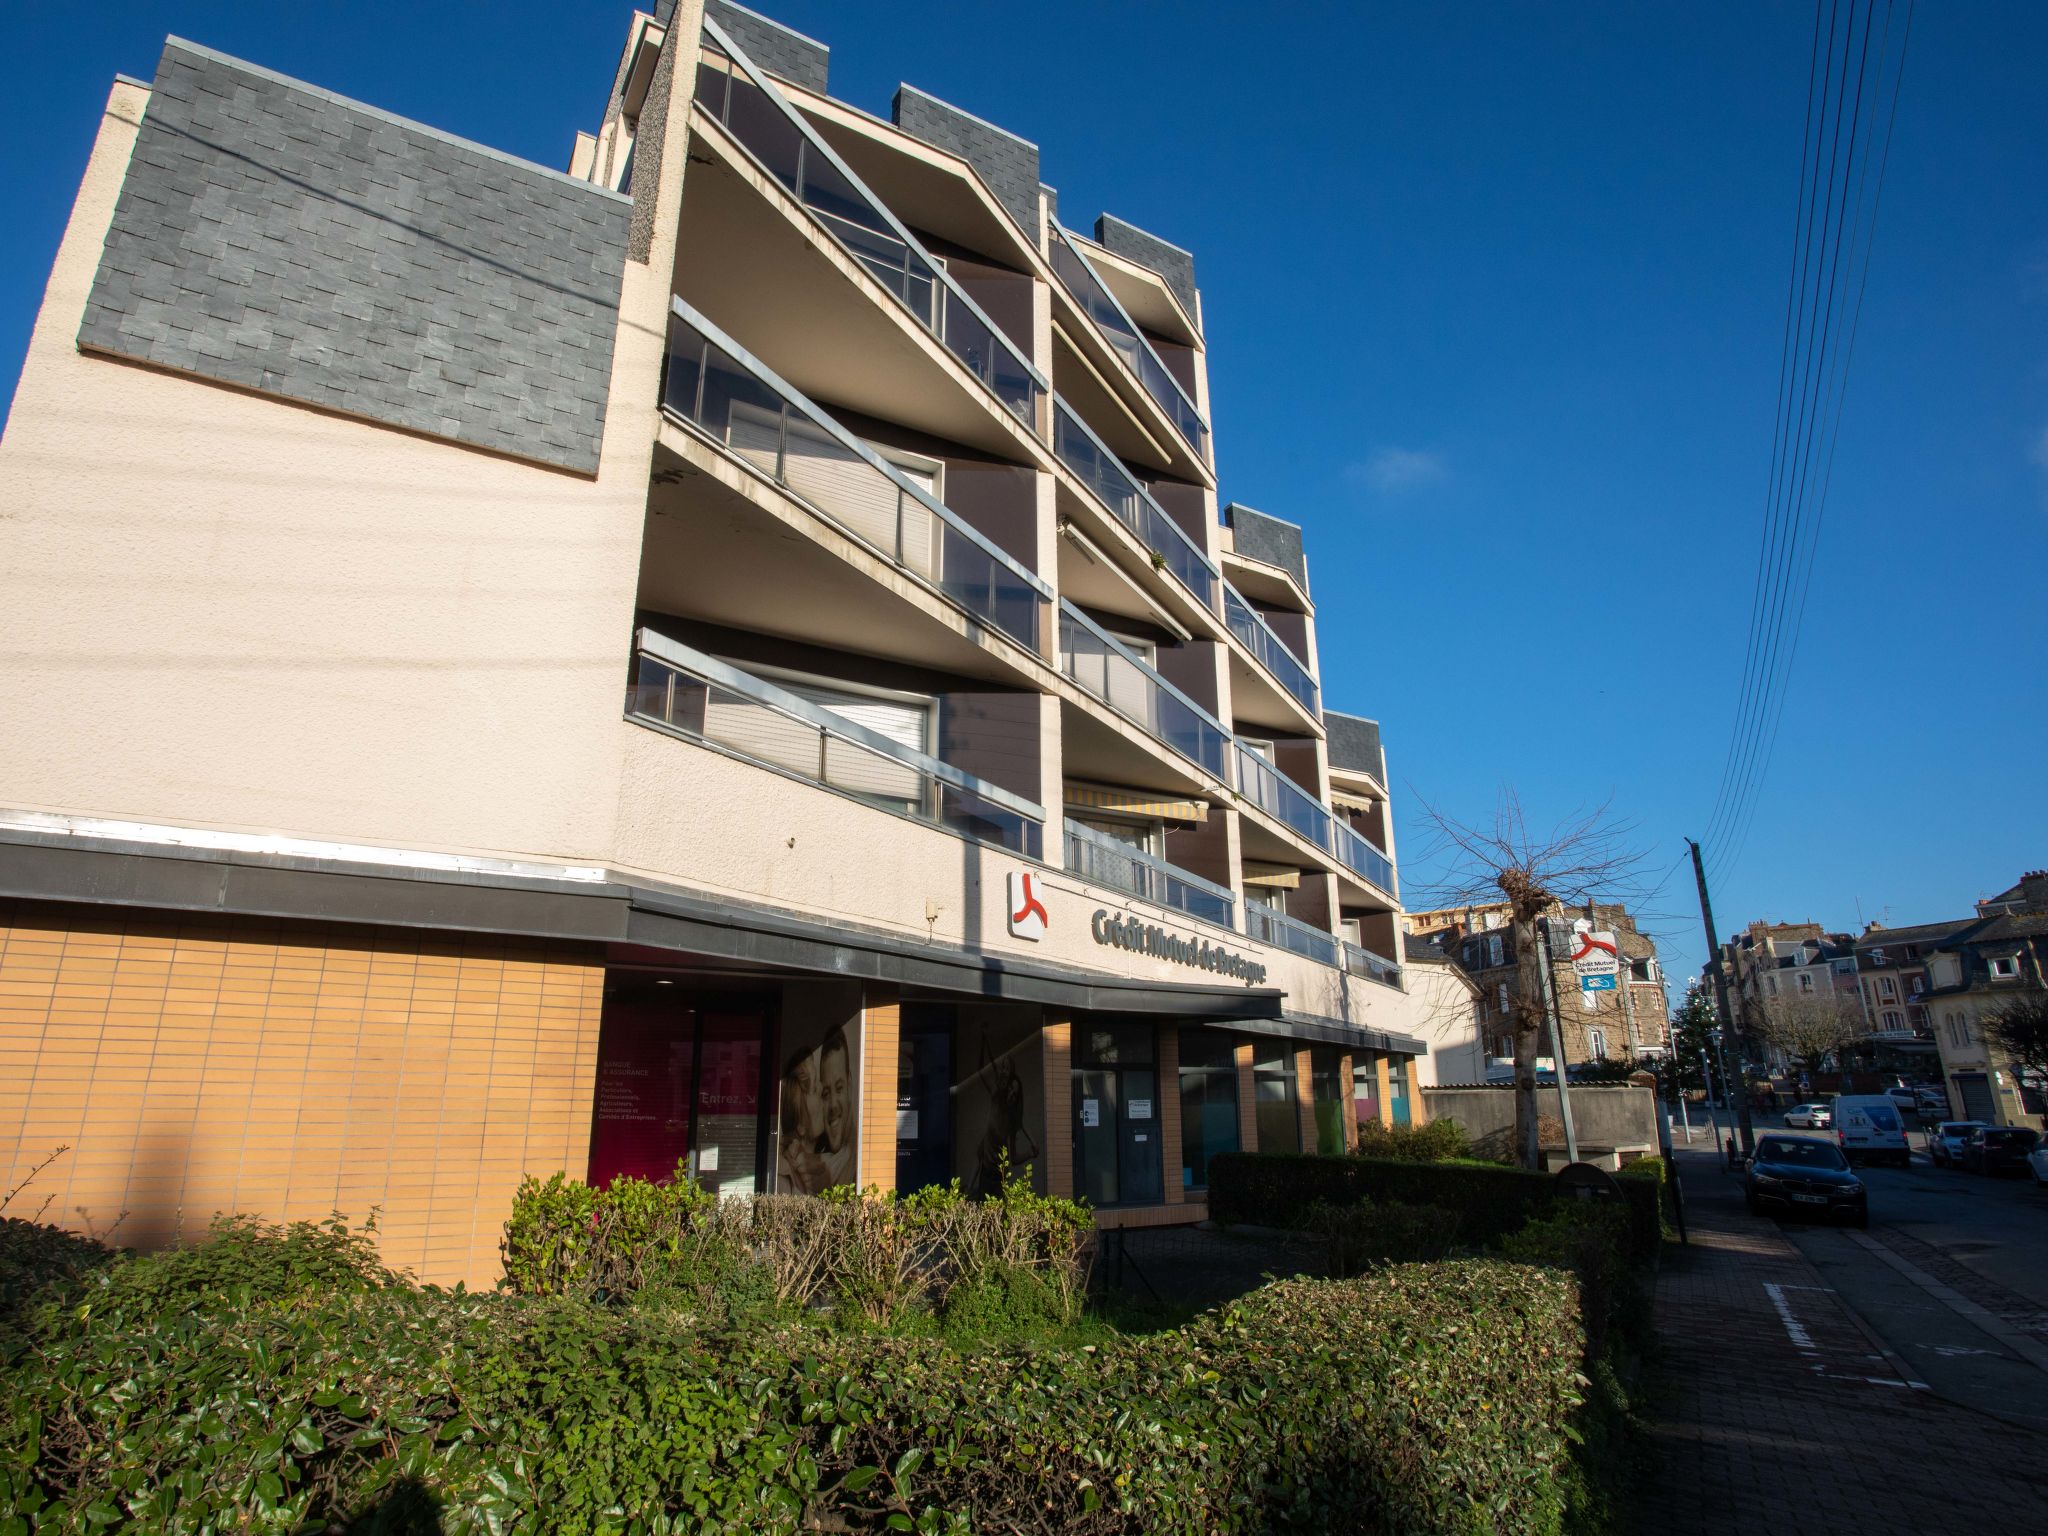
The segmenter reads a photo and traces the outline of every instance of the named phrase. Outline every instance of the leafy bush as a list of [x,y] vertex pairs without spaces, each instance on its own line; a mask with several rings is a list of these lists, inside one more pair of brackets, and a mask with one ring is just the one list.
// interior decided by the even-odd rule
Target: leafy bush
[[1498,1251],[1512,1261],[1569,1270],[1579,1282],[1582,1318],[1592,1353],[1598,1355],[1630,1277],[1628,1254],[1632,1222],[1631,1211],[1608,1200],[1562,1199],[1556,1202],[1549,1214],[1530,1222],[1501,1241]]
[[1248,1531],[1519,1532],[1557,1529],[1569,1417],[1579,1405],[1577,1298],[1568,1276],[1489,1260],[1388,1268],[1356,1281],[1284,1281],[1179,1329],[1084,1350],[954,1349],[938,1338],[860,1335],[797,1325],[712,1338],[656,1308],[592,1304],[577,1297],[447,1293],[360,1269],[360,1233],[235,1222],[207,1249],[123,1259],[82,1279],[82,1305],[40,1309],[0,1413],[0,1529],[292,1530],[322,1525],[394,1528],[408,1517],[448,1533],[1053,1529],[1083,1533]]
[[1306,1154],[1233,1153],[1216,1155],[1210,1163],[1209,1210],[1217,1221],[1297,1226],[1314,1203],[1349,1205],[1363,1199],[1395,1204],[1436,1206],[1458,1213],[1465,1241],[1485,1244],[1518,1228],[1532,1215],[1543,1211],[1555,1195],[1549,1175],[1517,1169],[1468,1163],[1420,1163]]
[[1458,1213],[1431,1206],[1378,1203],[1365,1198],[1346,1206],[1321,1203],[1310,1206],[1303,1225],[1327,1240],[1329,1272],[1333,1277],[1346,1278],[1386,1264],[1439,1261],[1450,1253],[1458,1241],[1462,1223]]
[[507,1287],[523,1294],[612,1302],[630,1299],[685,1313],[699,1326],[725,1327],[829,1307],[844,1324],[890,1326],[909,1315],[944,1310],[955,1287],[986,1282],[1014,1291],[1018,1271],[1036,1276],[1052,1317],[1063,1323],[1078,1317],[1085,1294],[1093,1219],[1085,1204],[1039,1195],[1006,1168],[998,1193],[986,1201],[969,1202],[955,1183],[901,1197],[879,1190],[834,1189],[823,1195],[716,1199],[682,1176],[660,1184],[628,1179],[599,1191],[556,1176],[544,1183],[531,1177],[518,1190],[503,1245]]
[[1630,1210],[1630,1253],[1638,1262],[1646,1262],[1654,1257],[1663,1239],[1671,1234],[1670,1215],[1669,1167],[1663,1157],[1651,1156],[1637,1160],[1620,1169],[1617,1179]]
[[0,1216],[0,1361],[12,1353],[7,1340],[17,1321],[38,1299],[68,1295],[87,1274],[112,1262],[115,1253],[98,1242],[55,1227]]
[[1360,1123],[1355,1151],[1360,1156],[1374,1159],[1429,1163],[1470,1156],[1470,1146],[1464,1126],[1452,1119],[1437,1119],[1420,1126],[1385,1126],[1375,1119]]

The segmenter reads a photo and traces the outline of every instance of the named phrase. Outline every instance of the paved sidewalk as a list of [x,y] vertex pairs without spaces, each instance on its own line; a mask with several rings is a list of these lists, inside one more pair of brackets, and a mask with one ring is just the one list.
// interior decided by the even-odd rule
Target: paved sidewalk
[[1907,1380],[1906,1368],[1871,1336],[1774,1222],[1747,1214],[1736,1182],[1707,1151],[1679,1153],[1692,1245],[1668,1250],[1655,1297],[1660,1354],[1646,1381],[1651,1459],[1641,1503],[1641,1531],[1666,1536],[1798,1530],[1802,1536],[1861,1536],[1878,1529],[2036,1529],[2048,1502],[2048,1438],[1938,1398]]

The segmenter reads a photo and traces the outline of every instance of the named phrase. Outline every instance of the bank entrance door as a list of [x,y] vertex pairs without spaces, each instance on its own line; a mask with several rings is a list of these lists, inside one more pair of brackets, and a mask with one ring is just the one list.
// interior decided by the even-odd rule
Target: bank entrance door
[[634,972],[608,979],[601,1022],[588,1182],[597,1187],[626,1176],[658,1181],[675,1177],[680,1165],[709,1191],[742,1194],[758,1192],[767,1160],[768,1044],[775,1021],[771,997],[705,995]]
[[1095,1206],[1162,1204],[1163,1200],[1163,1151],[1153,1030],[1150,1023],[1083,1024],[1076,1022],[1073,1083],[1074,1135],[1077,1191]]

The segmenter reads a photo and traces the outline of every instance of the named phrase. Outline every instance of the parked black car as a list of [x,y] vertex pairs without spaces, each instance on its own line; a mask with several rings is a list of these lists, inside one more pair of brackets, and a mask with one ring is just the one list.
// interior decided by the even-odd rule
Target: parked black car
[[1815,1137],[1767,1136],[1760,1140],[1742,1178],[1749,1209],[1756,1214],[1773,1213],[1845,1220],[1858,1227],[1868,1226],[1867,1190],[1840,1149],[1832,1143]]
[[1994,1175],[2023,1173],[2028,1171],[2027,1156],[2040,1141],[2040,1133],[2028,1128],[2008,1126],[1983,1126],[1972,1129],[1961,1145],[1961,1164],[1968,1171]]

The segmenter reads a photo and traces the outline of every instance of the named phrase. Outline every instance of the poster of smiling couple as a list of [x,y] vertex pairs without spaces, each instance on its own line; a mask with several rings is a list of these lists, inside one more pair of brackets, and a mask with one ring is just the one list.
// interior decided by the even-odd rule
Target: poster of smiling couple
[[860,1020],[857,1009],[850,1018],[792,1008],[784,1019],[780,1081],[777,1086],[776,1192],[813,1195],[832,1187],[858,1183]]

